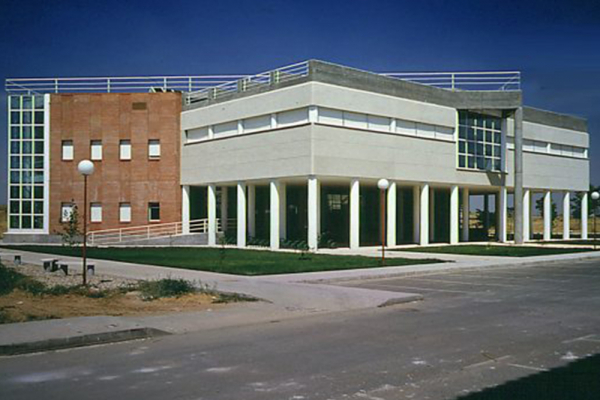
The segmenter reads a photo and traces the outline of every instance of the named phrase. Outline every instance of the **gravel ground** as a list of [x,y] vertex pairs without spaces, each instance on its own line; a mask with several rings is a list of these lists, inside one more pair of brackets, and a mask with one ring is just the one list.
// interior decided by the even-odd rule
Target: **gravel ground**
[[[81,285],[82,281],[82,274],[78,272],[69,271],[69,275],[65,276],[62,271],[50,272],[45,272],[42,266],[30,264],[15,265],[13,262],[3,262],[7,267],[16,269],[19,272],[45,284],[51,288],[58,285],[69,286]],[[138,280],[121,278],[105,275],[98,274],[91,276],[88,275],[87,279],[90,286],[102,290],[108,290],[137,284]]]

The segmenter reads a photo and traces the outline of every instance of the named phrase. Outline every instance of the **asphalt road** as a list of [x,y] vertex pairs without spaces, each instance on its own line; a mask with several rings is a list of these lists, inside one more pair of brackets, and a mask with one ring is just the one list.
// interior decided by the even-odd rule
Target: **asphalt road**
[[205,399],[209,400],[228,399],[335,399],[451,399],[465,393],[558,366],[600,351],[600,261],[529,268],[502,268],[491,271],[474,271],[344,283],[351,286],[423,293],[425,301],[359,312],[340,313],[237,328],[231,328],[163,338],[58,352],[0,359],[0,399]]

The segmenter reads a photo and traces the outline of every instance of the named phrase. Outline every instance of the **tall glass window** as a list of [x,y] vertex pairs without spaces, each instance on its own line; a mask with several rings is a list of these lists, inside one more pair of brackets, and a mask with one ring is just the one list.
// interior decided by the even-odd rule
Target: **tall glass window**
[[10,117],[9,126],[9,174],[10,178],[9,185],[9,229],[16,230],[40,230],[44,228],[44,202],[48,200],[44,198],[44,157],[48,156],[44,153],[44,96],[23,95],[21,96],[10,96],[9,103],[9,113]]
[[459,130],[458,153],[458,167],[462,168],[485,171],[491,171],[498,172],[502,171],[502,137],[501,118],[475,113],[464,111],[459,111]]

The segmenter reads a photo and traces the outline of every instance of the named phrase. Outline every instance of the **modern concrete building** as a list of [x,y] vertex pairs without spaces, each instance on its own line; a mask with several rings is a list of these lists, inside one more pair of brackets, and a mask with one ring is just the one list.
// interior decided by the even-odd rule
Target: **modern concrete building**
[[[215,245],[222,230],[240,247],[262,242],[274,249],[304,240],[312,250],[324,245],[357,247],[379,243],[380,219],[378,180],[385,177],[391,184],[386,193],[386,245],[481,240],[473,226],[470,203],[473,196],[484,196],[483,227],[486,241],[492,224],[499,242],[531,240],[533,193],[544,193],[544,239],[551,239],[551,192],[564,196],[563,238],[570,238],[570,195],[581,191],[582,209],[587,210],[589,179],[589,138],[585,119],[523,106],[519,72],[399,74],[378,74],[318,61],[310,61],[252,76],[65,79],[9,79],[6,84],[9,103],[9,241],[48,240],[68,217],[74,204],[82,204],[82,180],[75,171],[78,160],[89,158],[99,167],[90,180],[90,239],[96,243],[112,243],[125,240],[163,238]],[[587,212],[582,213],[581,236],[587,237]],[[489,204],[494,197],[494,218]],[[514,220],[514,228],[509,229],[508,219]],[[515,211],[509,216],[511,202]]]

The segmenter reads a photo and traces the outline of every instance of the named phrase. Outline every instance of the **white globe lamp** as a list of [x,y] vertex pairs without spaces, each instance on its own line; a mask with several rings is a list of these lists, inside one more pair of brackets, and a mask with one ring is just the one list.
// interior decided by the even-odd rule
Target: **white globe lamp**
[[91,175],[94,171],[94,164],[89,160],[82,160],[78,165],[78,169],[79,173],[85,176],[87,176]]

